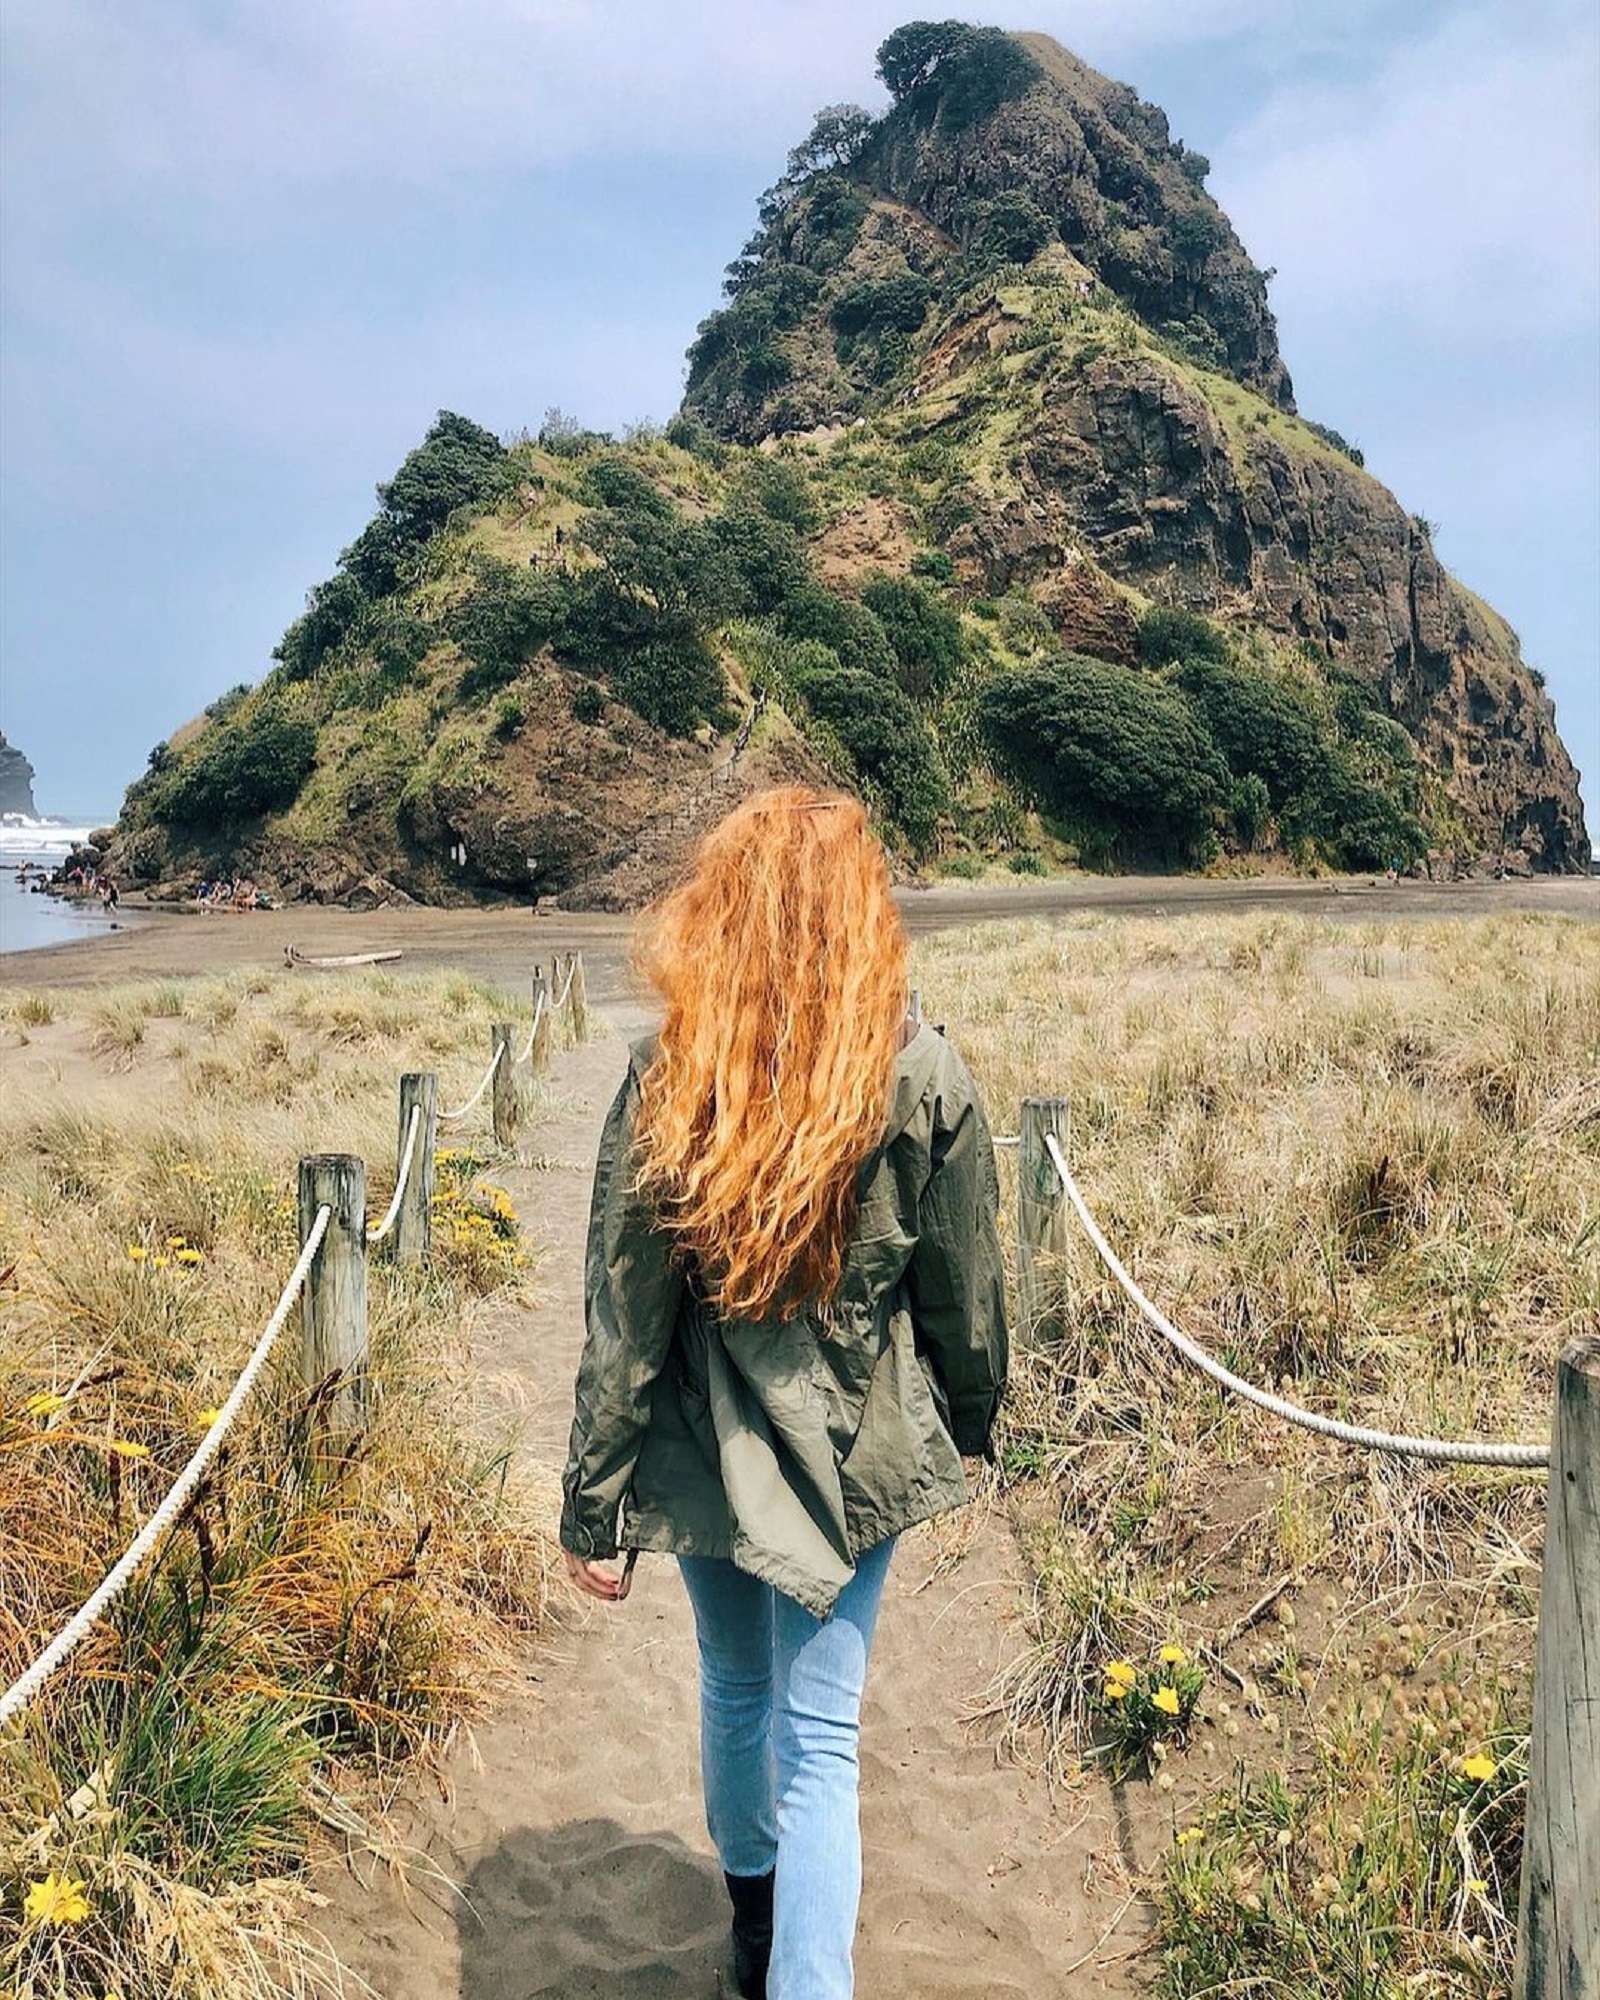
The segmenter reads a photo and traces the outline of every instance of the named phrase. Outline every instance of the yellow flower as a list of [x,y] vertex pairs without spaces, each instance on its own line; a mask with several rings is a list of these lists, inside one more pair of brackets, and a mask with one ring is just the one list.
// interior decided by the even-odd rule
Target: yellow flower
[[194,1266],[200,1264],[203,1260],[203,1253],[195,1248],[187,1247],[177,1251],[177,1262],[186,1266]]
[[148,1255],[148,1251],[145,1246],[137,1244],[128,1244],[127,1249],[127,1255],[130,1260],[137,1262],[144,1262]]
[[1470,1878],[1465,1883],[1465,1889],[1470,1894],[1481,1896],[1487,1894],[1488,1886],[1486,1881],[1480,1878]]
[[1110,1701],[1123,1701],[1131,1691],[1131,1684],[1116,1680],[1106,1679],[1103,1692],[1104,1698]]
[[165,1255],[158,1254],[150,1260],[152,1268],[167,1268],[171,1260]]
[[41,1391],[27,1398],[22,1405],[23,1414],[31,1416],[48,1416],[65,1407],[67,1400],[65,1396],[53,1391]]
[[220,1418],[222,1412],[220,1406],[207,1406],[198,1412],[194,1421],[194,1428],[201,1433],[208,1431]]
[[1475,1782],[1487,1782],[1496,1776],[1499,1768],[1496,1762],[1486,1754],[1481,1751],[1459,1759],[1460,1774]]
[[91,1915],[91,1907],[84,1894],[85,1884],[83,1880],[56,1875],[53,1871],[45,1879],[31,1883],[25,1898],[24,1909],[27,1920],[59,1926],[78,1922]]
[[1188,1663],[1188,1655],[1180,1645],[1168,1643],[1160,1649],[1159,1658],[1162,1663],[1173,1666],[1181,1666]]
[[1135,1683],[1137,1676],[1136,1668],[1130,1662],[1123,1660],[1115,1660],[1107,1664],[1105,1671],[1107,1678],[1126,1683],[1130,1687]]
[[150,1457],[150,1446],[120,1439],[107,1439],[102,1441],[105,1449],[122,1458],[130,1460],[141,1460]]
[[1153,1706],[1162,1713],[1175,1717],[1180,1713],[1180,1700],[1176,1689],[1170,1685],[1164,1684],[1158,1688],[1151,1698]]
[[1203,1836],[1201,1827],[1196,1826],[1189,1826],[1180,1831],[1176,1837],[1177,1845],[1181,1848],[1201,1839]]
[[166,1248],[170,1250],[180,1250],[186,1246],[186,1238],[181,1235],[169,1235],[166,1239]]

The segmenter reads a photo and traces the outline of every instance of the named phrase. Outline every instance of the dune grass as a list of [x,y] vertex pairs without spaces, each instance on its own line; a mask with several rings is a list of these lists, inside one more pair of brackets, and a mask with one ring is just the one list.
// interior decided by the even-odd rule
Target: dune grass
[[[550,1548],[538,1506],[479,1409],[468,1338],[474,1313],[530,1282],[530,1253],[482,1140],[462,1139],[440,1159],[434,1257],[425,1272],[372,1259],[368,1308],[376,1416],[361,1439],[330,1438],[299,1379],[297,1318],[188,1513],[159,1555],[0,1748],[0,1991],[17,1996],[200,2000],[341,1990],[340,1971],[318,1944],[305,1871],[319,1817],[357,1821],[405,1759],[439,1741],[480,1699],[545,1612]],[[461,978],[313,980],[254,974],[69,996],[14,1011],[8,1038],[28,1056],[8,1073],[0,1142],[0,1683],[9,1683],[93,1588],[205,1434],[297,1255],[294,1161],[313,1150],[362,1153],[375,1216],[392,1186],[398,1073],[435,1067],[448,1094],[476,1077],[504,999]]]
[[[1034,1578],[1027,1645],[992,1697],[1013,1739],[1067,1774],[1084,1755],[1149,1772],[1127,1788],[1135,1810],[1168,1833],[1162,1977],[1174,1997],[1256,1989],[1307,1995],[1497,1994],[1509,1976],[1544,1476],[1382,1459],[1325,1441],[1222,1397],[1143,1327],[1072,1223],[1049,1322],[1022,1353],[1005,1422],[1002,1469]],[[1548,1434],[1554,1361],[1567,1338],[1600,1324],[1600,929],[1556,918],[1338,925],[1280,916],[1105,920],[935,936],[916,951],[928,1018],[950,1022],[1002,1129],[1014,1130],[1025,1093],[1067,1098],[1075,1173],[1118,1252],[1171,1317],[1239,1372],[1317,1409],[1401,1431],[1537,1442]],[[1195,1663],[1205,1683],[1177,1715],[1148,1701],[1172,1681],[1160,1648]]]

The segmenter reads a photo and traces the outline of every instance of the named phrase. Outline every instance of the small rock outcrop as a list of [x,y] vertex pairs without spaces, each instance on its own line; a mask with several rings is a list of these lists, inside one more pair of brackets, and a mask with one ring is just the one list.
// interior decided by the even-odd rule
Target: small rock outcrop
[[0,812],[14,813],[37,817],[37,812],[32,789],[34,770],[28,759],[0,733]]

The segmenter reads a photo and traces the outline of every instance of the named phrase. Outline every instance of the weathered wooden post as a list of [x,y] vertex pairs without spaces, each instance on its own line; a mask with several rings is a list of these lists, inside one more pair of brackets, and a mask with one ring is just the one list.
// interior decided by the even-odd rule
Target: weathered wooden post
[[589,1037],[589,1021],[584,960],[581,950],[574,952],[572,967],[572,983],[569,1001],[573,1043],[584,1044]]
[[540,1075],[548,1070],[552,1044],[553,1025],[551,1013],[553,990],[547,980],[542,966],[537,966],[533,974],[532,997],[536,1020],[532,1033],[529,1068],[531,1075]]
[[1068,1129],[1068,1104],[1063,1097],[1032,1097],[1024,1099],[1021,1110],[1017,1210],[1019,1297],[1019,1334],[1025,1343],[1037,1341],[1044,1332],[1059,1330],[1058,1302],[1067,1243],[1067,1199],[1045,1141],[1051,1136],[1064,1143]]
[[509,1148],[514,1146],[518,1121],[516,1081],[514,1073],[513,1025],[497,1022],[491,1028],[491,1056],[500,1051],[493,1073],[491,1090],[493,1134],[497,1144]]
[[921,989],[914,986],[909,991],[907,1012],[910,1019],[920,1027],[923,1018]]
[[302,1294],[302,1378],[309,1391],[334,1376],[338,1377],[325,1405],[331,1423],[342,1430],[361,1427],[368,1401],[365,1371],[367,1344],[367,1281],[365,1163],[357,1156],[330,1154],[300,1160],[298,1186],[300,1240],[307,1241],[322,1205],[331,1209],[328,1225],[308,1273]]
[[400,1078],[397,1174],[403,1162],[413,1108],[419,1112],[418,1130],[409,1173],[392,1232],[392,1253],[396,1263],[405,1264],[425,1260],[431,1248],[431,1211],[435,1185],[435,1153],[437,1122],[437,1077],[431,1073],[406,1073]]
[[1600,1336],[1570,1341],[1558,1363],[1533,1698],[1531,1756],[1524,1841],[1514,2000],[1595,2000],[1600,1994]]

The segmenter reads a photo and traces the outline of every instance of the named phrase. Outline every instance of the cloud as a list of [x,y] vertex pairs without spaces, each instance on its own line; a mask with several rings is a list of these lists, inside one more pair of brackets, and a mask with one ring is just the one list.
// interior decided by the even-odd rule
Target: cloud
[[1455,346],[1551,336],[1594,324],[1597,307],[1595,240],[1595,38],[1592,20],[1563,6],[1547,32],[1533,36],[1522,8],[1467,13],[1398,46],[1371,72],[1336,82],[1297,82],[1276,91],[1258,115],[1231,135],[1211,182],[1257,260],[1281,266],[1275,300],[1287,317],[1355,325],[1380,313]]

